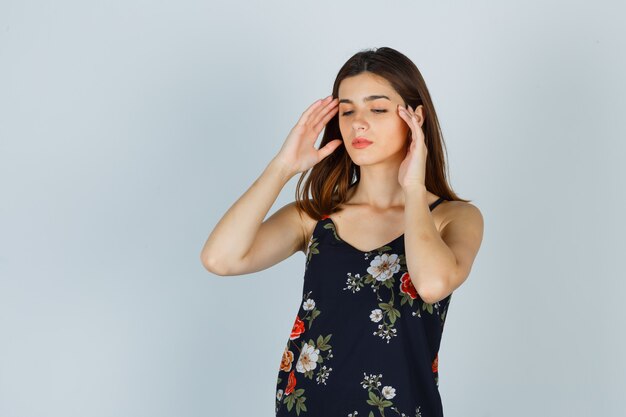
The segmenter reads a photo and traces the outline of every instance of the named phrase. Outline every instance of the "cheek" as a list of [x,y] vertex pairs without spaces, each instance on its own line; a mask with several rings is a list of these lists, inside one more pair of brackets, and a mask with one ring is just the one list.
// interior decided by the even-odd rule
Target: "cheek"
[[400,138],[403,140],[401,141],[406,141],[410,136],[410,129],[409,127],[404,120],[400,119],[396,120],[395,119],[393,123],[390,127],[390,130],[394,132],[396,137]]
[[403,120],[403,125],[398,126],[396,132],[397,130],[397,139],[400,147],[407,150],[410,145],[412,140],[411,131]]

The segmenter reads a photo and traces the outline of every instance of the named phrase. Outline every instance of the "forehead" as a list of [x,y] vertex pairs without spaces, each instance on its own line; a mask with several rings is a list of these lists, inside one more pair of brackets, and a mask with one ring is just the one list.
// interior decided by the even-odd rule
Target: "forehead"
[[363,103],[363,98],[374,95],[384,95],[388,97],[393,101],[402,101],[402,99],[385,78],[364,71],[363,73],[343,79],[340,84],[338,90],[338,94],[339,100],[347,99],[358,104]]

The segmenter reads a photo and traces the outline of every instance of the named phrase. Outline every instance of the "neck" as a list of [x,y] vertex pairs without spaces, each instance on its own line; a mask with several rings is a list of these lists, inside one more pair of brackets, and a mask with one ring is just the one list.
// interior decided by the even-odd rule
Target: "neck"
[[405,204],[405,193],[398,181],[398,168],[394,167],[378,165],[374,166],[361,167],[359,183],[348,192],[347,201],[350,204],[367,206],[377,210],[383,211],[392,208],[403,208]]

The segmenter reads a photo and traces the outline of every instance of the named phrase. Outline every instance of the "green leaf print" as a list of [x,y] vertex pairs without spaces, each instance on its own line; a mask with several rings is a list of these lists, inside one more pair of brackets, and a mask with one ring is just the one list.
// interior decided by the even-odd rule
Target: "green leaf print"
[[[307,411],[305,393],[305,388],[296,388],[299,379],[292,379],[290,372],[313,380],[320,384],[325,384],[332,371],[332,367],[326,365],[327,361],[333,357],[332,348],[329,342],[333,334],[317,336],[315,342],[313,338],[305,339],[305,335],[309,332],[312,319],[319,315],[320,311],[315,306],[315,299],[309,298],[311,291],[304,295],[302,308],[306,311],[306,315],[301,319],[297,315],[294,330],[299,321],[309,320],[309,326],[303,330],[298,327],[298,337],[303,336],[298,340],[288,340],[281,364],[281,373],[290,375],[287,381],[287,386],[278,388],[277,395],[278,407],[280,407],[281,400],[290,413],[295,408],[296,415]],[[287,378],[282,378],[280,373],[277,379],[277,386]],[[298,353],[297,349],[301,352],[299,357],[293,355]],[[289,387],[294,391],[286,393]],[[286,365],[291,370],[284,370]],[[316,371],[317,377],[313,378]]]
[[301,320],[308,321],[308,328],[310,331],[314,319],[321,314],[315,305],[315,300],[310,298],[312,291],[307,292],[309,293],[303,295],[303,301],[302,308],[304,309],[305,313]]
[[320,315],[320,311],[317,309],[315,309],[310,312],[310,317],[308,311],[304,318],[304,320],[307,320],[309,324],[308,328],[310,329],[312,326],[313,321],[316,317]]
[[301,411],[306,411],[306,407],[304,403],[304,402],[306,399],[306,397],[301,397],[296,400],[296,412],[299,416]]
[[325,337],[321,335],[318,336],[317,343],[317,349],[324,351],[329,350],[331,347],[328,343],[332,335],[333,334],[330,334]]
[[387,312],[388,311],[391,309],[392,309],[392,305],[391,305],[387,303],[379,303],[378,305],[382,310]]
[[391,323],[394,324],[397,318],[401,316],[400,311],[394,308],[393,307],[390,311],[389,309],[388,315]]
[[[443,325],[446,311],[439,311],[439,304],[432,304],[426,303],[419,297],[410,281],[405,255],[390,253],[394,249],[390,246],[386,246],[377,251],[370,251],[379,253],[371,262],[366,274],[361,276],[362,271],[358,273],[348,272],[347,285],[343,290],[351,290],[354,295],[366,284],[370,285],[376,297],[376,304],[380,310],[373,308],[368,314],[371,321],[375,323],[376,328],[372,335],[379,337],[388,344],[393,337],[399,335],[394,323],[402,316],[401,309],[395,307],[395,294],[399,297],[399,307],[409,304],[412,316],[422,317],[421,310],[427,311],[430,315],[434,314],[436,309]],[[389,293],[385,288],[390,289]]]
[[311,239],[307,252],[307,256],[306,260],[307,266],[310,261],[313,254],[319,254],[319,250],[317,248],[319,242],[317,242],[317,238],[311,238]]
[[427,310],[431,315],[433,312],[433,306],[432,304],[424,303],[423,304],[422,310]]
[[292,410],[296,397],[292,395],[286,396],[284,401],[287,406],[287,410],[290,411]]
[[330,222],[332,223],[328,223],[323,226],[325,229],[329,229],[332,230],[335,239],[339,241],[340,240],[341,240],[336,232],[336,230],[334,226],[334,223]]
[[[367,389],[369,399],[366,400],[366,403],[378,409],[381,417],[385,417],[385,408],[391,407],[398,417],[408,417],[408,414],[402,413],[397,407],[393,407],[393,402],[390,400],[396,396],[396,391],[394,387],[389,385],[386,385],[381,382],[382,374],[368,374],[364,372],[364,378],[360,383],[364,389]],[[374,413],[371,409],[368,415],[370,417],[374,417]],[[378,387],[383,385],[382,389]],[[416,417],[421,417],[421,415],[417,415]]]
[[374,392],[370,391],[369,392],[369,398],[371,399],[367,400],[368,405],[369,404],[378,407],[380,406],[382,402],[381,400]]

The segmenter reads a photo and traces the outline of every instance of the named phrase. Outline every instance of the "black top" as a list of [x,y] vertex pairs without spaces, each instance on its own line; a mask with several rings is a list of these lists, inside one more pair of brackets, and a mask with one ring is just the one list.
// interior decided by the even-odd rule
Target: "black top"
[[[438,387],[438,353],[446,315],[452,294],[434,304],[425,303],[417,293],[409,277],[404,254],[404,234],[379,248],[365,253],[339,238],[331,217],[325,216],[316,225],[307,246],[302,302],[281,360],[277,381],[276,402],[276,416],[355,417],[442,417],[443,409]],[[445,199],[440,198],[429,207],[431,211]]]

